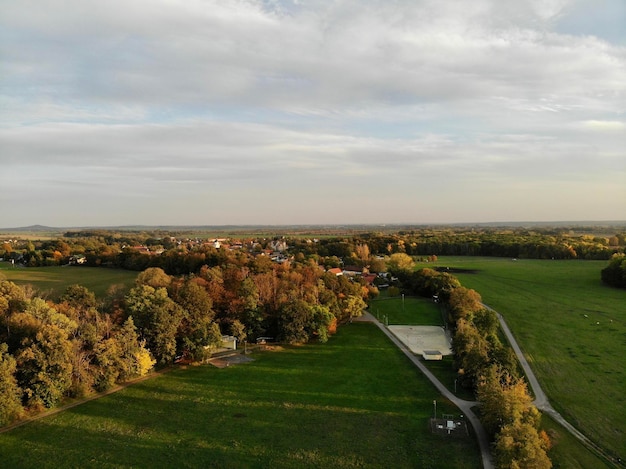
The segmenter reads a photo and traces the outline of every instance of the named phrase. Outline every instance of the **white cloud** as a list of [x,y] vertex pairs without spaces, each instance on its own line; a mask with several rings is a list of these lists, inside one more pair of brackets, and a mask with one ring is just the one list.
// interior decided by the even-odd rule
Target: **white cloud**
[[[237,210],[243,224],[263,206],[279,203],[282,188],[297,191],[301,203],[312,208],[338,186],[346,204],[332,202],[338,213],[322,212],[318,221],[339,220],[350,206],[366,199],[350,195],[376,187],[397,195],[398,212],[382,207],[373,195],[368,204],[381,208],[383,215],[396,219],[406,214],[405,199],[422,198],[446,179],[446,195],[439,198],[438,216],[454,222],[455,201],[466,196],[453,187],[471,188],[485,218],[516,218],[487,201],[507,199],[507,194],[491,192],[502,180],[532,187],[535,180],[546,181],[536,197],[550,197],[549,182],[564,188],[588,180],[612,182],[625,174],[615,167],[623,150],[626,101],[626,47],[603,37],[577,33],[573,23],[563,33],[558,26],[583,8],[580,1],[379,1],[307,2],[194,0],[190,1],[31,2],[1,1],[0,36],[3,72],[0,76],[0,138],[5,166],[2,182],[16,189],[15,217],[32,210],[30,191],[44,194],[58,205],[85,192],[81,200],[101,201],[107,192],[114,202],[106,216],[115,224],[116,208],[142,206],[141,213],[153,223],[166,223],[169,216],[192,224],[198,209],[194,198],[242,197],[249,201]],[[288,223],[297,209],[296,204],[277,221]],[[190,208],[186,211],[155,209],[173,204]],[[413,178],[424,188],[403,189]],[[603,205],[605,212],[618,211],[619,206]],[[219,215],[230,219],[227,208],[227,203]],[[590,212],[581,213],[580,218],[595,218]],[[141,205],[150,198],[155,207]]]

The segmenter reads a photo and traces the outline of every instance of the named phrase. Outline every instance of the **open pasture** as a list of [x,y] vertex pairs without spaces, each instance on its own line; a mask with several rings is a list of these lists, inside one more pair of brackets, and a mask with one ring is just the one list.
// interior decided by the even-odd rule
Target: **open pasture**
[[566,418],[598,444],[623,459],[626,454],[626,370],[624,364],[624,352],[626,348],[626,291],[604,286],[600,280],[600,271],[607,265],[607,261],[547,260],[536,260],[459,257],[439,258],[437,265],[450,267],[463,285],[479,292],[484,302],[504,315],[554,407]]
[[79,284],[94,292],[98,298],[104,297],[110,285],[122,284],[130,287],[139,273],[126,270],[94,267],[72,266],[28,267],[15,267],[4,261],[0,266],[0,277],[4,276],[8,280],[20,285],[31,284],[37,291],[47,294],[53,299],[58,298],[70,285]]
[[327,467],[340,468],[480,468],[481,464],[476,442],[472,439],[447,439],[430,433],[427,422],[433,411],[433,399],[437,399],[438,411],[458,415],[458,411],[440,396],[433,387],[392,343],[371,323],[355,323],[344,327],[324,345],[308,345],[271,352],[255,352],[250,363],[219,369],[208,365],[175,370],[127,388],[119,392],[0,434],[0,450],[4,466],[15,468],[65,467],[219,467],[238,468],[261,467],[288,468]]

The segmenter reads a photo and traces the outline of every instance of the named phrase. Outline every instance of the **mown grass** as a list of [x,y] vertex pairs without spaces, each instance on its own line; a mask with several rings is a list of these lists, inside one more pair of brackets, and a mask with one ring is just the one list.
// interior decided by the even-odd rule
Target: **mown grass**
[[475,269],[476,273],[456,273],[462,284],[479,292],[484,302],[503,314],[517,339],[554,407],[566,418],[600,446],[623,458],[626,453],[626,371],[624,365],[624,353],[626,342],[626,291],[605,287],[600,280],[600,270],[606,266],[606,261],[519,260],[505,259],[461,257],[457,258],[440,258],[437,264],[464,269]]
[[56,299],[63,294],[67,287],[74,284],[79,284],[89,289],[99,298],[103,298],[110,286],[115,284],[132,285],[137,276],[137,272],[119,269],[77,266],[24,267],[14,267],[7,263],[0,263],[0,279],[3,275],[8,280],[20,285],[30,284],[39,292],[47,295],[52,299]]
[[371,301],[368,310],[382,322],[386,317],[389,325],[431,325],[438,326],[443,325],[443,319],[438,304],[424,298],[408,297],[385,297]]
[[28,424],[0,435],[0,452],[3,466],[16,468],[69,467],[121,468],[128,467],[306,468],[310,467],[357,468],[481,468],[477,445],[473,439],[448,439],[430,434],[427,424],[436,398],[439,411],[458,414],[455,410],[373,324],[355,323],[344,327],[327,344],[285,348],[281,351],[254,353],[254,362],[222,369],[205,366],[178,369],[132,386],[119,392]]

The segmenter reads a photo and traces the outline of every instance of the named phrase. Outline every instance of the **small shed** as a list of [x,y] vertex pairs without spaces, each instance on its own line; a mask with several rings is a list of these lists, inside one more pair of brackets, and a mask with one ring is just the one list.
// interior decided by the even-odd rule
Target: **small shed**
[[433,361],[442,360],[443,358],[442,352],[438,350],[423,350],[422,355],[424,360]]
[[222,338],[222,348],[230,349],[233,350],[237,350],[237,339],[236,337],[227,335],[223,335]]

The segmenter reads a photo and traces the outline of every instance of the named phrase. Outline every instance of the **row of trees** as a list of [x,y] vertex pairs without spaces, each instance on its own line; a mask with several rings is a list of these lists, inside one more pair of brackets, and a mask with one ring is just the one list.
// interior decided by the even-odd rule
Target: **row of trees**
[[[293,255],[311,258],[328,267],[336,267],[343,262],[358,265],[364,263],[363,247],[367,246],[372,271],[384,270],[384,264],[379,257],[401,252],[416,257],[434,255],[462,255],[550,259],[608,259],[615,253],[623,253],[626,245],[626,232],[621,231],[609,236],[599,236],[588,234],[575,234],[566,229],[458,228],[422,228],[424,229],[382,233],[359,233],[349,236],[324,237],[318,240],[285,234],[285,239]],[[67,263],[72,255],[85,255],[88,265],[106,265],[141,271],[149,267],[159,267],[173,275],[182,275],[195,272],[203,265],[224,265],[225,250],[216,249],[197,238],[185,238],[181,234],[158,231],[153,233],[141,232],[111,232],[100,230],[68,232],[57,240],[3,242],[0,246],[0,257],[33,266],[56,265]],[[259,251],[268,247],[273,238],[238,239],[243,248]],[[158,255],[150,256],[133,248],[144,245]]]
[[22,416],[25,407],[36,411],[54,406],[65,396],[81,396],[94,390],[103,391],[117,382],[144,375],[153,367],[154,362],[131,317],[116,322],[110,315],[97,310],[95,296],[81,286],[70,287],[58,303],[54,304],[36,296],[30,291],[5,280],[0,282],[0,426]]
[[[524,379],[520,376],[517,360],[512,350],[501,342],[498,335],[499,323],[496,313],[483,305],[481,297],[476,291],[463,287],[455,277],[448,273],[425,268],[417,271],[399,268],[393,272],[401,279],[407,291],[440,300],[447,314],[447,323],[453,334],[453,351],[459,380],[462,386],[474,389],[481,404],[480,413],[482,422],[494,441],[496,465],[500,468],[548,469],[552,466],[547,454],[550,444],[547,434],[539,429],[540,413],[533,404]],[[397,264],[409,267],[408,258]]]

